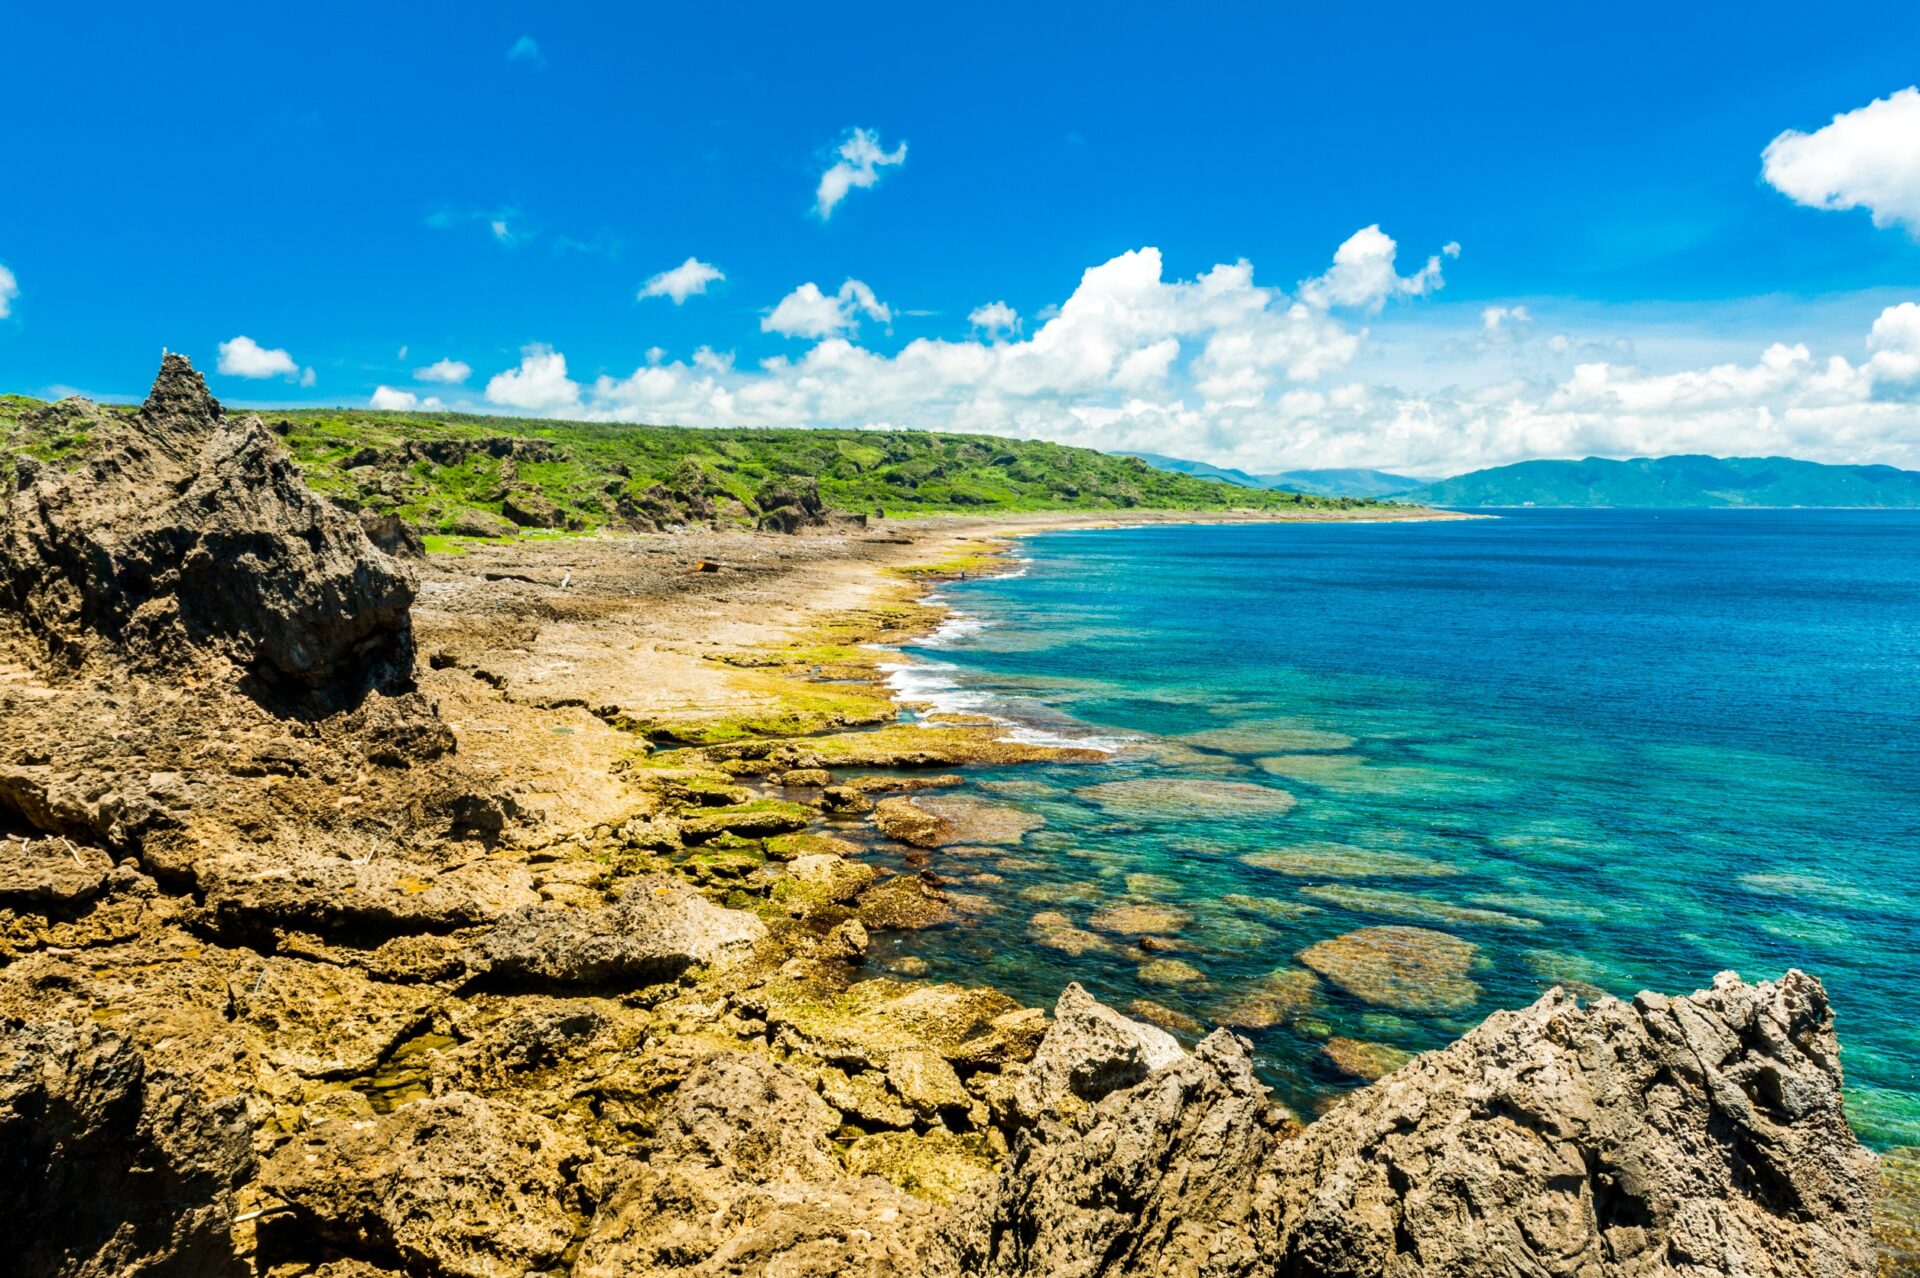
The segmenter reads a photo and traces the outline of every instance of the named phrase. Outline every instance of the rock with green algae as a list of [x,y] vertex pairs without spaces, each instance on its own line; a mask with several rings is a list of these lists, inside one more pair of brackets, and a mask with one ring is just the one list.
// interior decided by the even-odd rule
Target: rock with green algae
[[1376,1081],[1400,1068],[1413,1058],[1412,1054],[1389,1045],[1335,1036],[1322,1045],[1321,1056],[1343,1075],[1369,1082]]
[[1539,930],[1543,925],[1537,920],[1494,910],[1459,905],[1418,894],[1340,884],[1315,884],[1301,889],[1301,894],[1324,904],[1333,905],[1353,912],[1418,922],[1509,928],[1519,930]]
[[275,1227],[309,1235],[352,1253],[391,1255],[412,1269],[453,1278],[485,1278],[546,1268],[558,1262],[575,1235],[572,1182],[575,1170],[587,1157],[586,1147],[535,1115],[464,1092],[409,1104],[374,1120],[323,1122],[289,1142],[262,1168],[262,1187],[293,1207],[292,1219]]
[[914,930],[952,923],[957,916],[946,895],[915,873],[895,876],[868,887],[855,899],[854,909],[862,924],[872,931]]
[[1469,975],[1479,950],[1472,943],[1441,932],[1416,927],[1390,926],[1364,928],[1316,943],[1300,953],[1297,960],[1333,984],[1365,1002],[1396,1010],[1428,1013],[1463,1012],[1479,1001],[1482,991]]
[[993,1175],[997,1164],[984,1136],[977,1134],[956,1134],[938,1130],[919,1134],[896,1131],[875,1133],[855,1139],[846,1149],[844,1160],[850,1174],[878,1176],[920,1200],[944,1207]]
[[613,906],[599,910],[548,906],[528,908],[504,917],[473,948],[476,963],[498,984],[526,983],[581,987],[609,984],[644,984],[674,979],[689,968],[721,966],[744,959],[767,934],[766,926],[750,912],[720,908],[675,880],[650,875],[625,881]]
[[1458,874],[1459,868],[1430,857],[1409,853],[1375,850],[1335,842],[1310,842],[1272,850],[1243,855],[1240,859],[1244,864],[1294,877],[1313,878],[1419,877],[1440,877]]
[[773,883],[770,899],[794,916],[807,917],[852,900],[880,875],[875,867],[831,853],[811,853],[799,856],[787,863],[785,875]]
[[1295,804],[1293,797],[1282,790],[1247,782],[1204,779],[1165,778],[1100,783],[1076,789],[1074,794],[1110,813],[1138,820],[1179,821],[1200,818],[1271,817],[1289,812]]
[[754,837],[786,834],[802,831],[816,819],[813,810],[800,804],[778,799],[763,798],[722,806],[703,809],[680,820],[681,838],[688,842],[697,842],[724,834]]
[[776,980],[742,997],[764,1019],[781,1049],[804,1053],[845,1068],[882,1070],[898,1051],[929,1047],[960,1069],[999,1068],[1030,1059],[1046,1027],[1044,1015],[995,990],[947,984],[925,985],[878,977],[827,995],[804,983]]

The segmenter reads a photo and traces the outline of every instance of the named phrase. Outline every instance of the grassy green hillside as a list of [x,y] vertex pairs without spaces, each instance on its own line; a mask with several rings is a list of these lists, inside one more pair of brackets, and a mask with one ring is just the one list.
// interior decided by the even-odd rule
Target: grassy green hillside
[[[982,511],[1247,508],[1276,509],[1365,503],[1246,489],[1156,469],[1141,460],[1039,442],[922,432],[783,429],[699,429],[442,414],[408,414],[353,410],[311,410],[263,415],[302,467],[311,485],[356,509],[399,516],[423,530],[454,533],[507,532],[515,525],[589,529],[608,526],[657,527],[686,522],[756,523],[768,510],[805,508],[813,480],[826,506],[865,515]],[[21,451],[49,457],[84,445],[84,432],[29,398],[0,397],[0,457]]]
[[1696,454],[1626,460],[1534,461],[1473,472],[1413,490],[1403,499],[1434,505],[1454,507],[1518,505],[1589,507],[1842,507],[1879,508],[1920,506],[1920,473],[1891,467],[1830,465],[1785,458],[1718,458]]

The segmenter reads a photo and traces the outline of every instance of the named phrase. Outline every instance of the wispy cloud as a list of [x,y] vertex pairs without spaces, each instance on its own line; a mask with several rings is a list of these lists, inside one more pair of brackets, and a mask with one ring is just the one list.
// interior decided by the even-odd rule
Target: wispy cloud
[[20,294],[16,278],[5,265],[0,264],[0,318],[7,318],[11,313],[11,302]]
[[1809,134],[1789,129],[1773,139],[1762,153],[1764,180],[1800,205],[1829,210],[1867,209],[1877,227],[1902,226],[1920,240],[1920,86],[1913,86],[1849,112],[1835,115],[1831,123]]
[[492,241],[504,247],[516,247],[534,239],[538,232],[529,225],[517,207],[508,206],[491,209],[458,208],[444,207],[428,214],[424,220],[425,225],[434,230],[451,230],[466,227],[481,227]]
[[706,293],[709,284],[722,281],[726,278],[723,272],[715,266],[690,255],[683,263],[676,267],[660,272],[649,278],[639,291],[638,298],[667,297],[676,305],[682,305],[689,297]]
[[538,42],[528,35],[521,35],[508,50],[506,57],[509,62],[528,65],[537,69],[544,69],[548,63]]
[[852,129],[833,153],[837,158],[820,176],[816,194],[816,212],[823,221],[828,220],[835,209],[852,189],[874,187],[880,179],[880,169],[904,164],[907,156],[907,144],[904,140],[891,152],[884,150],[877,131],[857,127]]

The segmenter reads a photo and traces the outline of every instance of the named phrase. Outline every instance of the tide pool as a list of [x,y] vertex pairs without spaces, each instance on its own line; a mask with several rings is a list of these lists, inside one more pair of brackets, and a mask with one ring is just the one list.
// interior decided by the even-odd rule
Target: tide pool
[[1910,988],[1920,928],[1920,513],[1819,511],[1521,512],[1466,523],[1177,527],[1048,533],[1021,542],[1019,571],[942,589],[966,620],[907,652],[897,683],[940,707],[999,716],[1020,736],[1085,740],[1113,750],[1108,763],[979,771],[968,793],[1021,808],[1045,823],[1015,840],[937,850],[931,865],[962,897],[961,924],[882,940],[877,960],[923,959],[933,978],[988,982],[1046,1004],[1068,979],[1183,1034],[1230,1023],[1256,1042],[1262,1074],[1305,1115],[1405,1052],[1440,1047],[1498,1008],[1524,1005],[1556,983],[1584,993],[1691,992],[1727,968],[1757,980],[1799,966],[1823,978],[1837,1010],[1853,1123],[1876,1146],[1920,1144],[1920,1029]]

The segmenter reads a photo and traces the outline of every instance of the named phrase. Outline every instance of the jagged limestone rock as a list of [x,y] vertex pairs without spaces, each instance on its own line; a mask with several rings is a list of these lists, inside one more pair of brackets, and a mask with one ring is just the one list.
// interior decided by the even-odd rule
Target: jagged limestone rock
[[189,1080],[156,1076],[129,1038],[96,1026],[0,1020],[0,1213],[8,1227],[7,1257],[0,1269],[50,1278],[112,1278],[135,1275],[219,1278],[245,1272],[234,1248],[232,1190],[252,1173],[254,1159],[244,1103],[239,1098],[209,1105]]
[[337,1118],[321,1123],[283,1147],[263,1168],[263,1186],[295,1207],[295,1220],[279,1228],[304,1231],[353,1253],[397,1256],[408,1270],[456,1278],[491,1278],[545,1268],[556,1262],[573,1238],[570,1181],[586,1150],[543,1119],[465,1092],[409,1104],[380,1119]]
[[174,674],[215,654],[228,660],[263,691],[350,701],[369,688],[402,686],[411,679],[413,580],[403,565],[375,547],[357,520],[309,490],[283,447],[257,417],[229,418],[184,357],[168,354],[143,408],[128,418],[94,408],[88,418],[94,443],[75,470],[23,461],[0,522],[0,596],[58,661],[74,667],[103,654],[142,669]]

